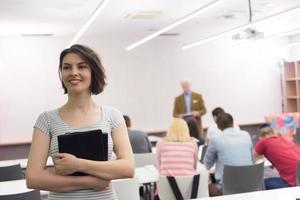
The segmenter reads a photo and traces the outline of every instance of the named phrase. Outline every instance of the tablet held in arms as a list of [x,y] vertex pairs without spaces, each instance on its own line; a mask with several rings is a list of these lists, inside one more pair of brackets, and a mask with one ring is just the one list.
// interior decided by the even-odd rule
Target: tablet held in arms
[[[61,153],[68,153],[80,158],[91,160],[100,161],[107,161],[108,159],[108,134],[104,133],[102,133],[102,130],[98,129],[96,130],[87,131],[81,132],[77,132],[67,133],[63,135],[59,135],[57,139],[58,139],[58,145],[60,154]],[[80,172],[76,172],[70,175],[80,176],[85,175],[87,174]]]

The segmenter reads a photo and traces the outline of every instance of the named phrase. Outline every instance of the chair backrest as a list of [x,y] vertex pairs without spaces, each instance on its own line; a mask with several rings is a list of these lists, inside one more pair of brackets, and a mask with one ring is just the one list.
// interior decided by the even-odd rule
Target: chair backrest
[[152,165],[156,166],[156,154],[154,153],[137,153],[139,154],[134,154],[135,167],[142,167],[146,165]]
[[0,167],[0,181],[5,181],[16,180],[23,179],[24,178],[22,172],[22,170],[20,164],[15,164],[17,165],[6,166]]
[[118,198],[118,199],[123,200],[121,199],[128,200],[140,200],[139,193],[139,182],[137,177],[133,177],[135,178],[127,179],[117,179],[112,181],[112,184]]
[[300,145],[300,128],[297,128],[296,131],[295,139],[295,143],[298,145]]
[[[182,177],[177,176],[179,177],[175,177],[178,187],[184,199],[190,199],[191,195],[192,189],[193,180],[194,176],[180,176]],[[159,198],[162,200],[172,200],[176,199],[176,198],[173,192],[166,176],[160,176],[158,183],[159,193]],[[201,195],[200,189],[201,187],[201,182],[202,181],[199,181],[197,198],[204,197],[202,196]],[[200,175],[200,180],[201,180],[201,176]]]
[[300,161],[299,162],[298,160],[297,169],[296,176],[297,174],[296,179],[297,185],[300,186]]
[[201,157],[199,159],[200,163],[204,164],[202,163],[204,163],[204,159],[208,146],[209,145],[203,145],[199,147],[199,151],[201,147],[201,151],[198,152],[201,153],[200,156],[197,157]]
[[41,195],[39,190],[34,190],[27,192],[23,193],[7,195],[0,195],[0,200],[41,200]]
[[264,183],[263,176],[264,166],[264,162],[261,162],[261,163],[253,165],[243,166],[230,166],[226,165],[224,166],[223,181],[223,194],[231,194],[256,191],[264,190]]

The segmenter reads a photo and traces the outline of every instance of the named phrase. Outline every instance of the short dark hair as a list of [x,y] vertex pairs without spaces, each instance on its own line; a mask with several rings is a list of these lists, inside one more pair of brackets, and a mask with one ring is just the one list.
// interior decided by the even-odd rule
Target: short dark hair
[[194,117],[189,117],[185,119],[186,122],[188,126],[189,130],[190,136],[195,138],[198,139],[200,138],[200,134],[199,127],[197,121]]
[[264,123],[260,125],[259,128],[260,129],[268,127],[271,127],[270,124],[266,123]]
[[78,44],[75,44],[70,47],[62,51],[60,55],[59,66],[59,74],[64,92],[66,94],[68,93],[67,89],[64,84],[61,78],[62,64],[64,57],[69,53],[74,53],[78,55],[88,64],[91,69],[91,84],[90,89],[92,94],[96,95],[102,92],[106,84],[106,80],[105,71],[102,64],[100,59],[96,52],[95,52],[90,48],[86,46]]
[[212,112],[212,116],[217,117],[220,113],[224,113],[225,112],[223,108],[219,107],[217,107],[213,109]]
[[271,128],[270,124],[266,123],[265,123],[259,126],[259,135],[260,137],[264,137],[268,135],[273,135],[274,133],[273,129]]
[[220,113],[217,118],[217,125],[220,130],[223,130],[230,127],[233,127],[233,118],[230,114],[226,113]]
[[125,123],[127,127],[127,128],[131,127],[131,121],[129,117],[130,116],[124,115],[123,114],[124,121],[125,119]]

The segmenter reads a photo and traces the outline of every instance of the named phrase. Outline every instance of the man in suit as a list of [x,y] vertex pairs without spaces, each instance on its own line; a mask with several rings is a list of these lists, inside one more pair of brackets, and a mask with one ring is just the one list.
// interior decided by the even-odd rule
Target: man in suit
[[202,133],[202,129],[201,116],[203,116],[206,112],[206,110],[202,96],[202,95],[191,91],[190,87],[190,83],[189,80],[184,80],[182,81],[181,82],[181,86],[183,90],[183,94],[180,95],[175,98],[173,113],[173,116],[176,117],[183,118],[192,116],[193,118],[194,116],[197,121],[199,126],[199,128],[200,133]]

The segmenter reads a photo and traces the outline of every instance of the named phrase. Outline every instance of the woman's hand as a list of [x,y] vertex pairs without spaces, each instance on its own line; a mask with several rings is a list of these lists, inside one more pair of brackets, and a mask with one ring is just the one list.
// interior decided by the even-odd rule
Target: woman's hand
[[98,178],[93,176],[89,176],[91,183],[90,181],[91,185],[91,188],[95,190],[100,191],[104,190],[109,186],[111,181],[103,179]]
[[79,171],[79,159],[75,156],[71,154],[65,153],[56,153],[52,155],[52,156],[55,168],[57,174],[62,175],[69,175],[75,172]]

